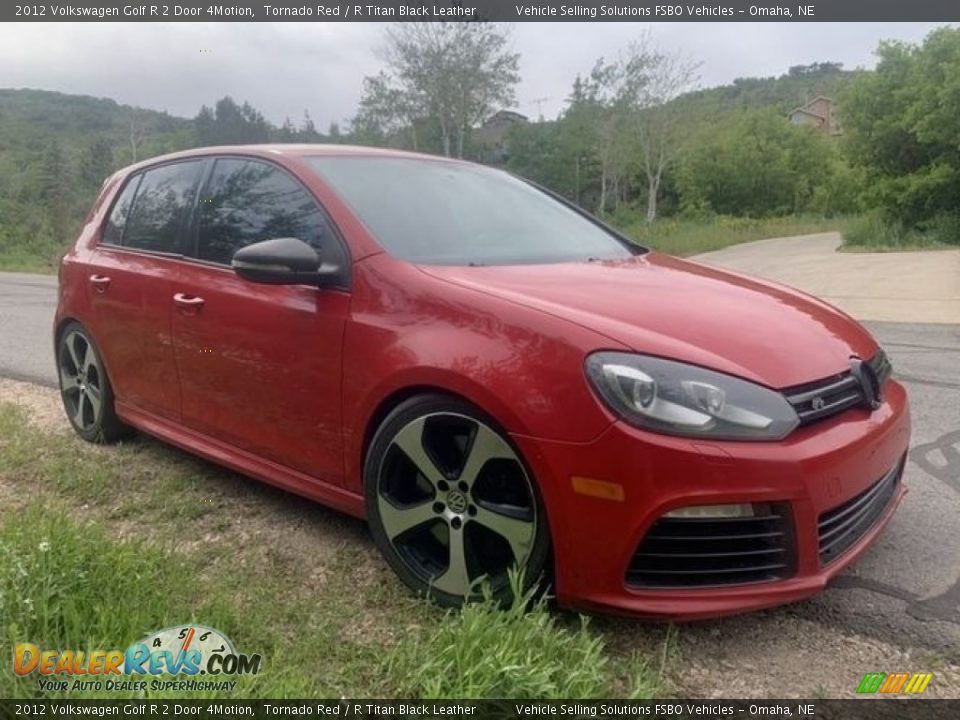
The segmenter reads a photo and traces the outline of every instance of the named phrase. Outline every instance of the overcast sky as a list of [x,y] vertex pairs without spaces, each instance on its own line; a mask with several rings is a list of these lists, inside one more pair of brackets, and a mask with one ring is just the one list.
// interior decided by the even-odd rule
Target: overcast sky
[[[171,24],[75,23],[0,25],[0,87],[29,87],[112,98],[118,101],[190,117],[226,94],[239,101],[248,101],[277,125],[289,116],[298,124],[307,108],[321,131],[332,121],[345,122],[354,114],[364,75],[376,73],[381,66],[376,51],[382,42],[383,25],[368,23],[179,23]],[[521,55],[521,82],[516,110],[536,118],[540,98],[544,116],[553,118],[562,108],[577,72],[587,73],[599,56],[612,57],[648,26],[662,49],[681,50],[702,63],[700,86],[724,85],[739,77],[780,75],[794,65],[825,61],[842,62],[846,68],[873,67],[873,51],[881,39],[920,40],[936,25],[928,23],[656,23],[515,23],[510,28],[513,46]]]

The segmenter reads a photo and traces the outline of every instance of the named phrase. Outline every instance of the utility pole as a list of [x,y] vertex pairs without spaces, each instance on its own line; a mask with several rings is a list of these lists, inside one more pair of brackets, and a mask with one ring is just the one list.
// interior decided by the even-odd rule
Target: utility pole
[[538,121],[543,123],[544,117],[542,111],[542,104],[552,99],[549,97],[542,97],[531,100],[529,104],[533,104],[537,105],[538,113]]

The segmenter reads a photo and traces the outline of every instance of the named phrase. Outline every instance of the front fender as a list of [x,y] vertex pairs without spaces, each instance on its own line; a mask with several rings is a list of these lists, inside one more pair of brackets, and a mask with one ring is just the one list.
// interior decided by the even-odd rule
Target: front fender
[[586,355],[598,347],[609,347],[612,341],[590,330],[532,308],[438,281],[406,264],[379,255],[357,265],[351,310],[344,345],[343,400],[347,484],[359,487],[365,441],[386,402],[418,390],[446,392],[460,396],[492,416],[507,432],[561,441],[586,442],[600,435],[613,420],[593,395],[582,368]]

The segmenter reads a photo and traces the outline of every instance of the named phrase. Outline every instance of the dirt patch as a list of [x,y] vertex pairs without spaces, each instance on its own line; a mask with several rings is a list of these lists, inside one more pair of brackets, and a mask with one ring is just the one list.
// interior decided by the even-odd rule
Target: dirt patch
[[710,698],[741,697],[853,698],[857,687],[866,672],[934,671],[934,680],[923,696],[956,698],[960,693],[960,667],[939,663],[933,668],[925,652],[839,631],[833,628],[793,616],[788,608],[754,617],[735,618],[706,627],[694,626],[680,632],[680,646],[683,657],[682,674],[677,680],[677,691],[686,696],[703,695]]
[[55,390],[33,384],[4,378],[0,378],[0,401],[11,402],[26,409],[29,422],[46,431],[67,430],[71,428],[66,417],[60,400],[59,393]]

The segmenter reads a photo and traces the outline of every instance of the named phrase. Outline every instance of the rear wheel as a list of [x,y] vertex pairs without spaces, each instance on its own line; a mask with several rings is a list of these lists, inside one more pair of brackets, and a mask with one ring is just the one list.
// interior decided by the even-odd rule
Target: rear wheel
[[93,342],[85,330],[79,323],[71,322],[61,332],[57,345],[57,359],[60,390],[64,409],[71,424],[78,435],[90,442],[112,442],[130,434],[131,429],[120,421],[115,414],[112,388],[100,356]]
[[365,489],[368,516],[374,540],[392,568],[406,584],[446,605],[458,605],[479,595],[481,582],[488,582],[496,598],[509,599],[508,570],[512,567],[522,568],[527,586],[538,580],[545,567],[549,545],[547,523],[540,495],[520,455],[491,419],[469,404],[453,398],[433,395],[416,397],[399,405],[383,422],[372,440],[365,467]]

